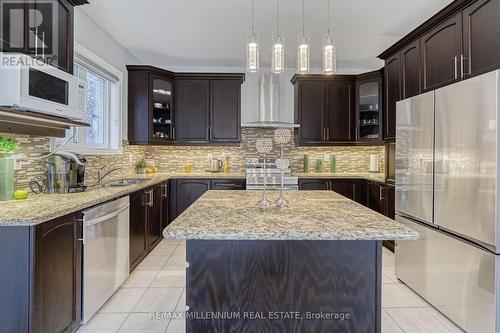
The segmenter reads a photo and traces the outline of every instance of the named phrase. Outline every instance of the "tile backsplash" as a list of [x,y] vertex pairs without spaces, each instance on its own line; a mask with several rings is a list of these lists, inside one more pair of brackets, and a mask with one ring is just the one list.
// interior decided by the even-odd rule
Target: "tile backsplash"
[[[144,156],[153,157],[160,172],[178,172],[183,170],[183,166],[188,163],[192,164],[194,172],[201,172],[208,168],[208,153],[225,162],[228,156],[232,172],[244,172],[246,159],[257,156],[255,145],[256,138],[273,138],[274,129],[242,128],[242,138],[240,146],[131,146],[124,142],[123,154],[113,155],[86,155],[88,161],[86,182],[91,184],[96,182],[97,171],[101,166],[122,167],[120,171],[116,172],[115,177],[121,175],[128,175],[134,171],[134,163]],[[335,154],[336,159],[336,172],[367,172],[369,168],[369,154],[379,154],[379,168],[382,173],[385,169],[385,151],[383,146],[346,146],[324,147],[297,147],[293,141],[284,147],[284,154],[286,158],[291,158],[292,172],[303,172],[303,155],[308,153],[310,161],[310,171],[314,169],[315,164],[318,159],[323,160],[325,155]],[[27,188],[30,180],[44,180],[44,163],[39,157],[50,149],[50,139],[26,136],[14,135],[15,140],[21,144],[20,149],[16,154],[22,159],[22,169],[16,172],[16,188]],[[276,144],[269,156],[278,157],[281,151]],[[328,171],[328,162],[323,162],[324,171]],[[130,156],[133,162],[129,162]]]

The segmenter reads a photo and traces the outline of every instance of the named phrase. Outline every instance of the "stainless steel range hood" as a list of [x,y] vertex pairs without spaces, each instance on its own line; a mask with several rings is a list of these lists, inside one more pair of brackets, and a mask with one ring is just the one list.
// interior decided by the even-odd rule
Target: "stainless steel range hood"
[[[259,78],[259,84],[258,97],[259,101],[257,113],[250,116],[256,120],[242,123],[242,127],[255,127],[278,128],[278,127],[293,128],[299,127],[298,124],[291,123],[286,120],[286,117],[280,113],[280,77],[276,74],[261,74]],[[293,114],[293,110],[289,111]]]

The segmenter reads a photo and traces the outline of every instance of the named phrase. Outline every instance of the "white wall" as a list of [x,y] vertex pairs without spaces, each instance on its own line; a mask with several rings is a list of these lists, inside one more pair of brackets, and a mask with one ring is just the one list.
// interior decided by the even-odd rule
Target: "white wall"
[[127,97],[128,77],[125,65],[136,64],[140,64],[140,61],[89,17],[81,8],[75,7],[75,42],[81,45],[123,73],[122,115],[122,137],[127,138]]

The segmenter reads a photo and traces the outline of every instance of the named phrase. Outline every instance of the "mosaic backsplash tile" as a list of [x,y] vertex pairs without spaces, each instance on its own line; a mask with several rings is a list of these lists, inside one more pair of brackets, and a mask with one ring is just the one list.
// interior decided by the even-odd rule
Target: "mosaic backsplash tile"
[[[240,146],[132,146],[124,142],[123,153],[115,155],[86,155],[88,162],[86,180],[87,184],[92,184],[96,182],[97,172],[100,167],[105,166],[109,168],[118,167],[123,168],[114,174],[114,177],[129,175],[134,171],[134,163],[145,156],[152,157],[160,172],[182,171],[185,164],[191,164],[194,172],[208,169],[208,153],[225,162],[228,157],[232,172],[244,172],[246,159],[258,156],[255,147],[255,139],[260,138],[273,138],[274,129],[250,128],[242,128],[242,138]],[[348,146],[326,147],[296,147],[294,139],[284,147],[284,156],[291,159],[292,172],[303,172],[303,155],[308,153],[310,162],[310,171],[314,169],[317,159],[323,160],[325,155],[335,154],[336,159],[336,172],[367,172],[369,168],[369,154],[379,154],[379,168],[382,173],[385,169],[385,151],[383,146]],[[21,144],[20,149],[16,154],[22,159],[22,169],[16,172],[16,188],[28,188],[29,181],[34,180],[42,181],[44,177],[44,162],[40,158],[44,152],[48,152],[50,148],[50,138],[44,138],[6,134],[13,137]],[[279,157],[280,149],[276,144],[269,157]],[[328,162],[323,162],[323,171],[328,171]]]

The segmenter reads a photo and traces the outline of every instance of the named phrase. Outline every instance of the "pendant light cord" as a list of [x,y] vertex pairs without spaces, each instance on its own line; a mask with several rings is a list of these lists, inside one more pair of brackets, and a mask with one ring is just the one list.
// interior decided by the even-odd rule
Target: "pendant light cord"
[[327,0],[327,5],[328,9],[327,10],[328,26],[328,36],[330,36],[330,0]]
[[251,3],[251,24],[252,36],[255,36],[254,27],[254,0],[252,0]]
[[305,0],[302,0],[302,37],[306,36],[305,35],[304,26],[305,28]]
[[280,12],[279,0],[277,0],[277,33],[278,37],[280,36],[280,32],[279,28],[280,26],[279,13],[280,15],[279,10]]

